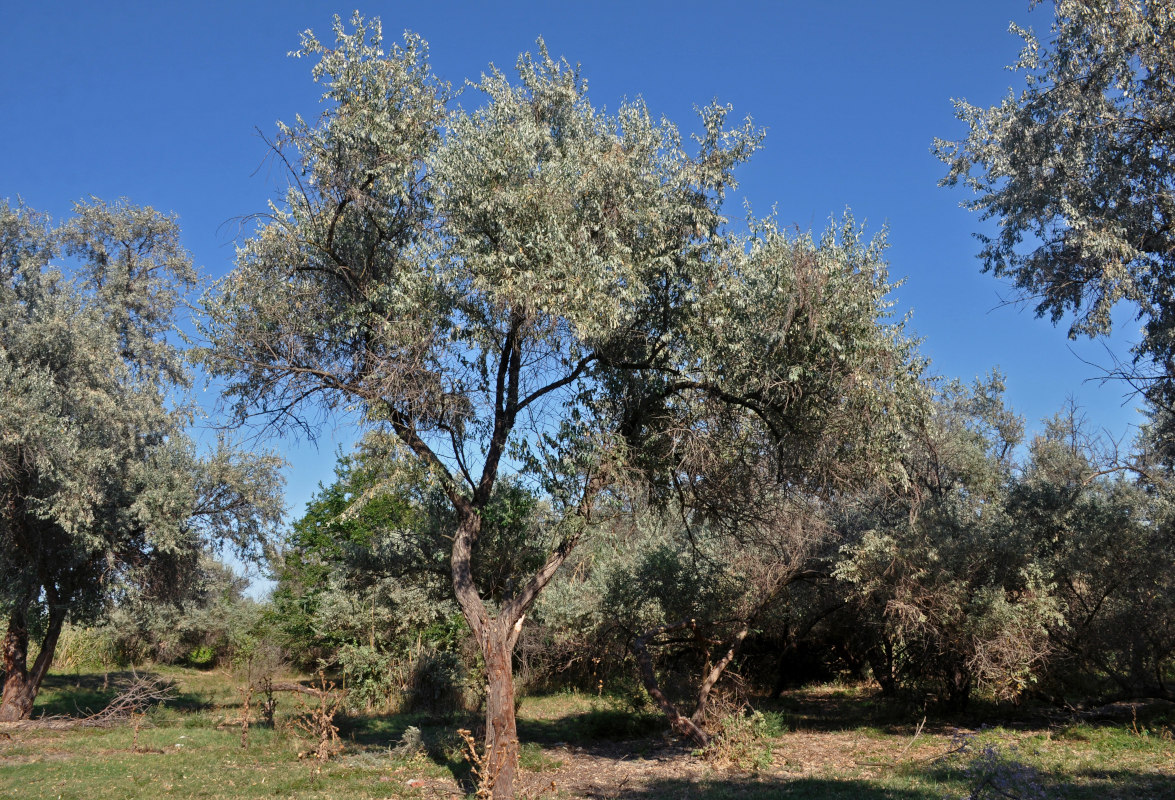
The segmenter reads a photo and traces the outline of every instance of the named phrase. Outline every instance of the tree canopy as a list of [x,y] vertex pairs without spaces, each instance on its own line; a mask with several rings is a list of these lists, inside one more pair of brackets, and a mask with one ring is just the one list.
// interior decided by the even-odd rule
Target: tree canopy
[[957,100],[957,115],[970,129],[965,140],[935,142],[936,154],[950,167],[944,185],[964,184],[977,195],[967,205],[1000,224],[994,236],[980,235],[984,270],[1009,279],[1038,313],[1056,322],[1073,312],[1069,336],[1105,334],[1110,330],[1112,306],[1123,301],[1134,304],[1145,321],[1144,336],[1135,348],[1136,368],[1124,371],[1162,407],[1170,408],[1175,394],[1175,304],[1171,301],[1175,260],[1175,6],[1168,0],[1058,0],[1049,41],[1013,25],[1026,43],[1015,68],[1027,82],[1023,91],[986,110]]
[[[4,689],[0,720],[27,717],[66,618],[93,619],[113,592],[132,586],[153,597],[175,596],[190,577],[203,545],[226,540],[245,550],[257,546],[280,517],[280,488],[273,458],[235,452],[224,442],[210,455],[200,455],[185,431],[192,415],[182,393],[189,383],[182,353],[170,340],[180,294],[195,283],[196,273],[179,243],[176,221],[147,208],[93,201],[76,205],[73,218],[54,228],[44,216],[24,207],[0,202],[0,611],[7,622],[4,649]],[[30,630],[43,632],[38,657],[30,672],[26,662]],[[76,259],[68,275],[53,264],[63,256]]]
[[[306,33],[300,55],[317,59],[313,75],[325,87],[322,117],[282,127],[276,152],[290,167],[290,187],[241,250],[236,270],[208,297],[208,364],[225,377],[241,418],[257,415],[278,426],[308,424],[315,409],[347,407],[388,432],[438,480],[457,518],[450,561],[457,600],[485,654],[489,679],[487,749],[500,796],[509,796],[516,755],[510,656],[528,609],[590,525],[633,479],[721,512],[753,514],[755,502],[733,503],[724,488],[760,483],[817,488],[890,465],[906,398],[920,370],[899,324],[889,321],[889,289],[880,241],[866,242],[850,219],[821,238],[789,237],[770,219],[751,222],[747,233],[730,232],[721,207],[737,167],[749,159],[763,136],[749,121],[731,129],[725,106],[707,106],[689,154],[677,127],[632,100],[608,114],[591,106],[580,70],[540,49],[519,59],[517,81],[492,67],[468,93],[484,100],[477,110],[448,109],[450,89],[431,74],[423,41],[411,35],[385,53],[378,23],[355,17],[351,31],[337,20],[333,48]],[[512,475],[550,505],[549,549],[537,569],[512,576],[503,595],[494,597],[472,557],[497,485]]]

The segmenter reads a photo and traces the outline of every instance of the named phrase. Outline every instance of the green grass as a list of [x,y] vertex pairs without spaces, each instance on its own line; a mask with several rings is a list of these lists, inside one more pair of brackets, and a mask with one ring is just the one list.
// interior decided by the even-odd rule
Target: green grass
[[646,710],[633,710],[625,699],[608,696],[597,696],[568,692],[524,698],[518,715],[519,738],[547,744],[574,743],[623,742],[655,736],[667,730],[664,715]]
[[[522,777],[537,786],[556,782],[559,798],[589,797],[584,785],[595,780],[594,794],[652,800],[750,798],[843,798],[925,800],[964,796],[986,770],[1024,778],[1053,797],[1080,800],[1144,798],[1175,800],[1175,727],[1164,713],[1141,714],[1113,723],[1050,724],[1017,718],[1009,726],[980,728],[981,719],[931,719],[915,739],[919,716],[890,706],[857,687],[832,686],[798,690],[762,707],[750,758],[704,761],[670,738],[659,714],[634,709],[626,698],[566,693],[524,698],[518,710]],[[419,714],[368,714],[337,718],[345,746],[340,756],[324,764],[298,755],[312,746],[285,726],[303,705],[289,694],[280,695],[276,730],[254,724],[249,730],[249,749],[242,749],[240,726],[222,724],[240,715],[241,696],[228,673],[168,668],[157,673],[177,683],[177,702],[149,713],[137,736],[129,725],[106,729],[14,730],[0,738],[0,797],[118,800],[141,798],[397,798],[451,796],[470,777],[457,727],[476,727],[478,720],[465,717],[434,718]],[[37,714],[72,714],[102,706],[129,675],[53,675],[37,702]],[[423,751],[413,754],[396,749],[409,725],[420,729]],[[960,752],[957,726],[973,731]]]

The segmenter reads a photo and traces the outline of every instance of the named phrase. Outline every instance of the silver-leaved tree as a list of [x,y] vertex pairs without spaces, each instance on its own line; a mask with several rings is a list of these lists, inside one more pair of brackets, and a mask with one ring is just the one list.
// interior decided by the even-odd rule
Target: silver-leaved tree
[[[492,68],[465,97],[481,97],[477,111],[448,110],[449,88],[430,73],[424,41],[412,36],[385,52],[379,24],[356,17],[349,28],[336,19],[333,47],[305,33],[300,55],[317,60],[312,73],[325,89],[321,117],[281,127],[275,154],[289,169],[290,185],[241,248],[237,267],[207,299],[208,365],[225,377],[240,417],[258,416],[276,427],[309,426],[314,409],[346,408],[389,433],[440,482],[458,520],[450,551],[455,595],[485,658],[488,679],[485,778],[495,797],[511,797],[518,756],[511,657],[529,608],[594,522],[637,483],[714,513],[750,514],[761,481],[798,491],[892,464],[904,400],[916,392],[917,365],[898,325],[888,323],[887,278],[878,243],[865,243],[851,221],[820,239],[786,237],[771,220],[750,223],[747,234],[728,233],[720,208],[734,169],[750,157],[762,137],[749,123],[730,130],[723,107],[706,107],[690,155],[672,123],[654,120],[641,102],[625,102],[609,115],[590,105],[578,70],[540,51],[520,58],[516,81]],[[551,546],[536,570],[511,576],[500,593],[488,592],[474,556],[495,486],[506,477],[530,487],[552,511],[542,536]]]
[[[113,593],[136,587],[156,596],[181,590],[204,545],[227,540],[243,549],[257,546],[281,515],[280,483],[274,459],[236,453],[224,444],[202,457],[184,431],[192,415],[182,396],[188,380],[182,352],[170,341],[177,304],[197,275],[179,242],[176,221],[147,208],[94,201],[78,205],[72,218],[57,228],[32,210],[0,201],[0,619],[4,619],[2,721],[28,718],[66,618],[93,619]],[[68,277],[52,263],[63,256],[73,259]],[[30,637],[40,635],[34,665],[28,665]]]
[[[1015,69],[1023,75],[1025,88],[992,108],[981,108],[958,100],[955,113],[969,128],[965,140],[935,142],[936,154],[950,167],[944,185],[964,184],[976,194],[967,206],[1000,223],[994,236],[981,236],[983,269],[1008,278],[1040,316],[1049,316],[1054,323],[1073,313],[1068,335],[1101,335],[1110,331],[1112,306],[1123,301],[1135,304],[1146,325],[1132,365],[1119,370],[1164,411],[1175,410],[1175,181],[1175,5],[1169,0],[1056,0],[1051,36],[1045,39],[1013,26],[1026,42]],[[1165,433],[1170,437],[1175,427],[1167,421]]]

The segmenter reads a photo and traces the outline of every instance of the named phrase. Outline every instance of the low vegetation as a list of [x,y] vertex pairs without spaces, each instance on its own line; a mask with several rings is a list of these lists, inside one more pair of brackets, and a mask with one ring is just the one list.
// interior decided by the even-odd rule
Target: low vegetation
[[[1124,704],[1092,714],[1061,714],[1045,709],[1021,709],[1010,716],[992,716],[989,709],[963,717],[924,717],[880,697],[876,686],[827,684],[789,691],[776,699],[726,715],[706,752],[694,752],[673,736],[659,715],[633,709],[630,697],[569,692],[525,697],[519,705],[520,758],[519,793],[522,797],[583,798],[889,798],[1175,798],[1175,707],[1162,703]],[[151,708],[141,721],[103,727],[53,725],[63,713],[75,722],[117,695],[137,677],[128,672],[51,674],[38,700],[37,720],[8,724],[0,735],[0,795],[8,797],[116,799],[170,797],[191,798],[328,798],[449,797],[476,790],[467,747],[459,731],[478,725],[469,715],[350,712],[338,715],[339,749],[324,761],[306,753],[318,744],[298,724],[317,704],[302,693],[280,693],[272,725],[265,724],[256,710],[245,748],[240,733],[241,699],[237,677],[228,672],[163,667],[150,674],[174,684],[174,698]]]

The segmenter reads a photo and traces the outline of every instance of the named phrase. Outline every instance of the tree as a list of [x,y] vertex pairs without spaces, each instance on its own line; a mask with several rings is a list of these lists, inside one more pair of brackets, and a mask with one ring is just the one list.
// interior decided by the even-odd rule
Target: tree
[[[918,372],[899,326],[885,324],[888,286],[879,243],[865,243],[851,222],[820,240],[786,237],[770,219],[741,236],[726,232],[720,206],[735,169],[757,149],[761,135],[749,124],[728,130],[725,107],[705,108],[694,155],[687,155],[674,125],[653,120],[641,102],[623,103],[612,116],[592,108],[578,70],[540,50],[519,59],[517,84],[493,68],[476,87],[486,101],[477,111],[445,112],[448,90],[428,69],[425,44],[413,35],[385,54],[379,24],[355,17],[351,33],[337,20],[333,49],[306,33],[300,55],[317,58],[313,76],[326,86],[320,121],[282,127],[276,154],[290,167],[290,187],[243,247],[236,268],[208,300],[209,366],[225,376],[241,419],[257,415],[278,428],[309,425],[308,410],[348,408],[393,436],[439,482],[457,520],[449,558],[456,599],[485,657],[488,680],[486,748],[495,797],[511,797],[517,750],[511,655],[530,607],[587,530],[620,496],[618,488],[637,475],[662,490],[721,506],[721,487],[737,487],[740,471],[760,470],[791,486],[838,477],[834,464],[887,465],[904,389]],[[552,543],[536,570],[510,575],[495,595],[475,566],[486,512],[503,477],[519,481],[548,505],[550,520],[534,534]]]
[[873,638],[870,662],[877,680],[888,693],[903,688],[931,695],[954,707],[964,707],[977,683],[984,684],[999,698],[1016,700],[1042,672],[1050,650],[1049,629],[1062,623],[1061,611],[1046,568],[1037,560],[1032,540],[1009,515],[1007,498],[1014,480],[1014,452],[1023,434],[1023,422],[1002,404],[1002,379],[994,375],[967,388],[954,381],[939,388],[926,417],[912,429],[905,464],[910,480],[907,490],[895,496],[874,496],[845,514],[849,536],[835,573],[858,611],[857,622]]
[[[74,218],[54,229],[44,217],[24,207],[0,203],[0,607],[6,623],[0,720],[27,718],[67,616],[83,621],[98,615],[108,597],[133,585],[148,595],[170,595],[182,590],[203,545],[217,539],[252,547],[280,513],[279,487],[272,459],[237,454],[223,442],[210,456],[201,457],[184,431],[191,414],[181,397],[188,380],[181,352],[168,340],[180,293],[195,282],[195,273],[179,242],[176,222],[148,208],[94,201],[76,205]],[[61,254],[77,259],[72,279],[51,265]],[[27,663],[30,633],[41,632],[39,653],[31,669]]]
[[[1172,525],[1170,473],[1139,447],[1128,458],[1133,470],[1121,469],[1117,455],[1091,434],[1083,418],[1071,407],[1052,419],[1031,443],[1022,477],[1011,494],[1011,511],[1033,541],[1040,560],[1056,585],[1056,592],[1065,609],[1066,624],[1051,630],[1057,654],[1052,684],[1060,690],[1100,695],[1101,699],[1149,696],[1171,698],[1170,676],[1175,654],[1175,529]],[[1150,436],[1144,431],[1137,444],[1144,445]]]
[[1027,85],[1018,97],[1011,94],[1000,104],[985,110],[957,100],[957,114],[970,128],[967,138],[958,142],[936,141],[935,152],[950,168],[943,185],[965,184],[978,196],[967,204],[1001,226],[994,237],[981,236],[984,270],[1009,278],[1040,316],[1048,315],[1055,323],[1073,311],[1069,336],[1106,334],[1111,328],[1111,308],[1121,300],[1136,304],[1145,324],[1143,339],[1135,347],[1135,367],[1124,372],[1160,406],[1170,409],[1175,401],[1175,224],[1175,6],[1168,0],[1057,0],[1052,42],[1044,44],[1032,33],[1013,26],[1026,42],[1015,68],[1024,74]]
[[[733,529],[716,520],[710,523],[701,514],[687,519],[688,533],[681,532],[682,517],[664,511],[642,514],[637,521],[643,535],[632,536],[624,552],[605,565],[607,589],[602,600],[603,613],[610,625],[622,628],[632,649],[642,684],[679,734],[701,748],[708,744],[712,692],[741,653],[742,645],[754,628],[760,628],[794,582],[812,575],[806,573],[828,532],[818,508],[803,508],[797,498],[776,498],[775,516],[763,526],[738,525]],[[680,683],[687,683],[692,705],[689,716],[682,714],[671,688],[658,680],[652,646],[672,655]],[[697,677],[680,680],[683,662]]]

